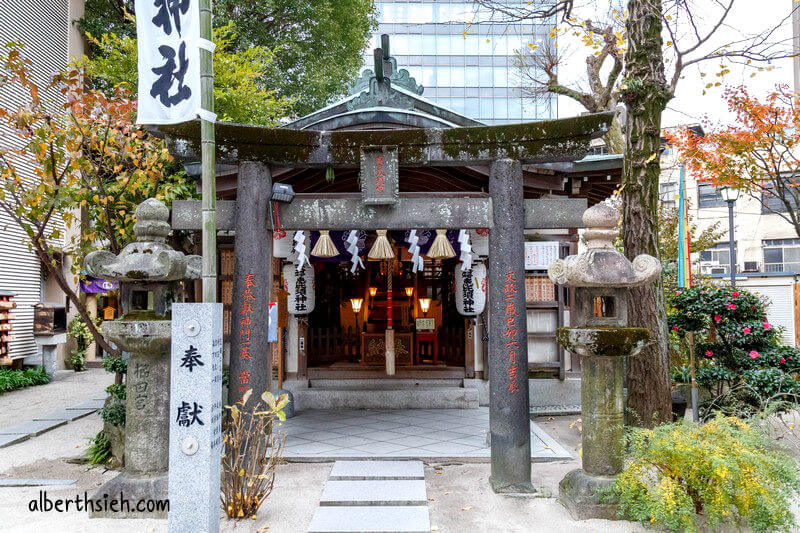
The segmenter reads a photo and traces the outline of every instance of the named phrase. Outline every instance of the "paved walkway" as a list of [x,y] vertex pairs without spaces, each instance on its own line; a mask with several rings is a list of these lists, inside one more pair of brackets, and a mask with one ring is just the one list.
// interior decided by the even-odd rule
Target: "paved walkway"
[[310,533],[323,532],[427,532],[431,531],[424,471],[422,461],[336,461],[320,498],[320,507],[316,510],[309,529]]
[[84,372],[58,371],[54,380],[46,385],[33,386],[3,394],[0,398],[0,448],[12,445],[43,433],[93,413],[102,407],[106,395],[105,388],[113,382],[113,375],[102,369],[90,369]]
[[[291,461],[323,461],[343,458],[354,459],[404,458],[469,460],[481,462],[490,460],[490,447],[486,437],[490,427],[488,407],[474,409],[376,410],[305,411],[286,421],[280,429],[287,434],[285,457]],[[532,461],[571,460],[571,454],[537,425],[531,421]]]

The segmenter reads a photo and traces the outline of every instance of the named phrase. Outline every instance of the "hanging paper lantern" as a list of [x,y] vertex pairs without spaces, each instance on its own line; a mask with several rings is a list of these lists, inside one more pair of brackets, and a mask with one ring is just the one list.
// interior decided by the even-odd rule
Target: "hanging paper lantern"
[[368,254],[368,258],[372,260],[382,260],[395,258],[394,252],[392,247],[387,238],[387,230],[377,230],[377,234],[378,236],[376,240]]
[[285,259],[288,258],[292,251],[293,242],[292,233],[288,233],[283,230],[275,230],[273,234],[273,257]]
[[436,229],[436,237],[432,245],[427,254],[430,259],[446,259],[455,257],[455,252],[452,246],[449,242],[446,236],[446,229]]
[[455,270],[455,299],[457,311],[462,315],[467,316],[476,316],[484,311],[486,300],[486,267],[482,262],[478,261],[472,264],[472,268],[467,270]]
[[294,264],[288,264],[283,267],[284,285],[284,289],[288,291],[287,304],[289,314],[296,315],[304,315],[310,313],[314,310],[315,302],[314,269],[309,265],[305,265],[300,272],[297,270]]
[[480,257],[488,257],[489,253],[489,230],[487,229],[469,230],[473,254]]
[[339,253],[330,236],[328,230],[320,230],[319,238],[311,252],[311,255],[324,258],[336,257]]

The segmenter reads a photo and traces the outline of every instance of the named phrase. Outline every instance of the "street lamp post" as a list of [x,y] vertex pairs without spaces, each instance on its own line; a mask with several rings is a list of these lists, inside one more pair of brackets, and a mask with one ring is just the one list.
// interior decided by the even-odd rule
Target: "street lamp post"
[[736,283],[736,254],[734,232],[734,205],[739,196],[739,190],[728,186],[725,186],[720,189],[720,194],[722,198],[728,205],[729,231],[729,244],[730,266],[730,277],[731,287],[735,289]]

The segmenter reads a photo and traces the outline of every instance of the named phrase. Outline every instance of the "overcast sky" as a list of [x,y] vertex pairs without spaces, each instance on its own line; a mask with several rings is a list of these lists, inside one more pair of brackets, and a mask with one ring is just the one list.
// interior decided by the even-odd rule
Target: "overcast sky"
[[[663,127],[698,122],[706,115],[715,123],[724,124],[732,120],[722,96],[724,85],[746,85],[752,94],[762,96],[772,89],[777,83],[792,86],[792,62],[790,58],[773,62],[774,71],[758,73],[755,77],[750,77],[753,70],[735,65],[730,66],[730,73],[725,76],[720,87],[706,89],[706,95],[702,94],[708,80],[719,81],[715,74],[719,69],[719,61],[710,61],[700,66],[691,66],[685,71],[683,79],[679,82],[676,97],[670,102],[662,120]],[[737,0],[725,26],[719,30],[717,42],[730,42],[747,35],[760,34],[775,26],[792,12],[793,0]],[[575,80],[585,81],[585,48],[571,36],[559,36],[559,50],[563,59],[560,72],[560,81]],[[583,109],[569,98],[559,96],[559,117],[565,117],[580,113]],[[775,39],[788,43],[791,38],[791,25],[790,20],[777,31]],[[708,28],[717,18],[708,13],[705,20],[700,21],[700,32]],[[695,4],[702,9],[717,0],[695,0]],[[604,0],[591,1],[592,8],[596,13]],[[705,78],[700,76],[701,70],[707,73]]]

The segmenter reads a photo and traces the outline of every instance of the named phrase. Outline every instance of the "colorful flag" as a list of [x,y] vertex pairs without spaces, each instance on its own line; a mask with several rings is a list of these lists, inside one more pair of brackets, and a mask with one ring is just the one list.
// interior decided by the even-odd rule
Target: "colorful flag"
[[690,253],[689,232],[687,210],[687,200],[685,192],[685,168],[681,163],[680,170],[679,195],[678,204],[678,233],[677,284],[679,288],[691,287],[691,266]]

